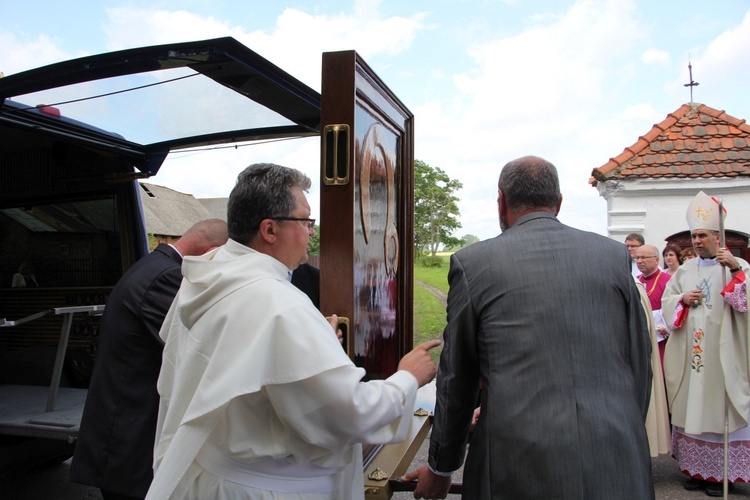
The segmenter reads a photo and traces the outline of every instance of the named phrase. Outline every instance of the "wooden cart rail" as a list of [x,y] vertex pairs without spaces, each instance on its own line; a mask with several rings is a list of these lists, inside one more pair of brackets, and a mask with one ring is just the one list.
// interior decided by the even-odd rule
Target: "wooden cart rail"
[[[419,415],[415,411],[408,434],[404,442],[386,445],[381,448],[374,457],[364,467],[365,500],[389,500],[395,492],[414,491],[418,482],[402,482],[400,478],[412,468],[412,463],[424,440],[428,438],[432,423],[432,417],[427,415]],[[458,494],[462,493],[462,483],[456,482],[451,485],[449,492]]]

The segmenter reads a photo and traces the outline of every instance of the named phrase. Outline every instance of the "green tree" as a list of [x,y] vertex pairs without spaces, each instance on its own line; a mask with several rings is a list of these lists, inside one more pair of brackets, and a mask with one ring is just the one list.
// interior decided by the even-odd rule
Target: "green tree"
[[479,242],[481,240],[475,235],[471,234],[467,234],[463,236],[464,244],[464,246],[468,246],[475,243]]
[[415,160],[415,214],[414,221],[415,247],[419,253],[429,253],[434,257],[441,244],[447,247],[453,247],[461,245],[464,241],[452,235],[454,231],[461,227],[458,217],[460,212],[457,205],[458,199],[455,193],[462,188],[462,183],[449,177],[446,173],[439,168],[434,168],[419,160]]
[[310,237],[308,248],[308,255],[319,255],[320,251],[320,226],[316,225],[314,227],[314,236]]

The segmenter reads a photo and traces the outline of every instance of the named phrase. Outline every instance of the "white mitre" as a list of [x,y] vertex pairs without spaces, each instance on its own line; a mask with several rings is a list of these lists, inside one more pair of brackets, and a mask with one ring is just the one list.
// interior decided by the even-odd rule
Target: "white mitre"
[[[714,198],[709,196],[701,190],[692,201],[688,207],[686,214],[686,219],[690,230],[703,229],[713,231],[720,231],[719,208],[719,202]],[[726,210],[723,206],[723,217],[726,218]]]

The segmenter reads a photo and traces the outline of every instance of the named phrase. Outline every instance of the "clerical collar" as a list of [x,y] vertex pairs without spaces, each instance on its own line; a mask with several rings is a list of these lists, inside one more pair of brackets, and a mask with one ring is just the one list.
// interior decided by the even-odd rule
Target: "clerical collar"
[[660,273],[661,275],[661,269],[657,268],[656,270],[647,276],[645,275],[643,275],[644,279],[648,279],[654,276],[657,276],[657,278]]
[[717,265],[718,263],[715,256],[714,257],[708,258],[699,257],[698,262],[698,266],[701,267],[709,267]]

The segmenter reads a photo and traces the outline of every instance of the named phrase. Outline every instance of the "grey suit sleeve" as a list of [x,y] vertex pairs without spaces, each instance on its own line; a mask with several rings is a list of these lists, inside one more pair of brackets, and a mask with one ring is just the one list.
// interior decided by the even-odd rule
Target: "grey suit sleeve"
[[463,463],[472,414],[477,402],[480,380],[478,368],[479,364],[476,340],[478,320],[473,309],[468,281],[463,267],[458,257],[454,254],[451,258],[449,277],[450,290],[448,296],[448,323],[444,332],[444,343],[441,355],[437,380],[437,399],[430,444],[429,463],[433,470],[444,472],[452,472],[460,468]]
[[641,306],[639,293],[634,282],[629,279],[629,289],[628,316],[630,341],[630,363],[633,374],[637,400],[642,410],[644,421],[647,415],[651,392],[652,384],[651,345],[646,317],[642,306]]

